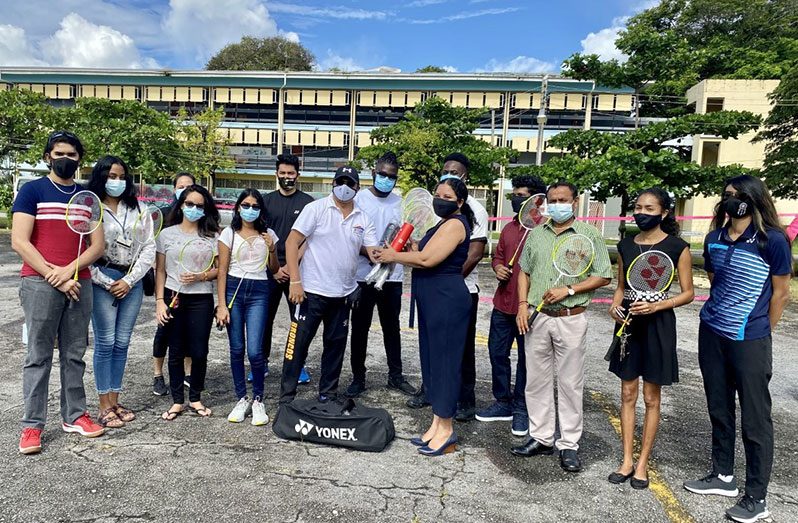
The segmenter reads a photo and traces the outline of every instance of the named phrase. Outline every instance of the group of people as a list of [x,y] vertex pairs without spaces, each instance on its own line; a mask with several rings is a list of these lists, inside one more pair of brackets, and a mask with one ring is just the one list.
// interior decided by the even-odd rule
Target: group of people
[[[390,151],[375,162],[372,187],[361,189],[358,170],[344,165],[335,172],[330,196],[315,200],[298,189],[299,159],[280,154],[276,167],[277,189],[264,196],[254,188],[242,191],[234,206],[232,224],[222,230],[214,198],[186,172],[175,177],[175,198],[160,234],[133,248],[133,226],[142,209],[130,171],[122,159],[107,155],[95,163],[87,187],[103,201],[104,221],[79,250],[79,237],[68,229],[63,214],[72,195],[82,189],[73,181],[84,153],[79,138],[63,130],[50,135],[42,157],[51,169],[48,176],[24,185],[13,205],[12,247],[23,259],[20,295],[29,339],[23,373],[24,411],[19,449],[22,454],[40,453],[47,408],[49,374],[55,345],[61,360],[61,413],[63,430],[93,437],[136,420],[136,413],[119,403],[128,349],[144,295],[142,281],[154,265],[157,331],[153,346],[154,393],[173,397],[162,418],[171,422],[187,410],[207,418],[213,412],[202,400],[212,325],[227,329],[235,404],[227,419],[259,426],[269,423],[264,392],[274,323],[282,294],[287,302],[291,321],[283,355],[279,406],[293,401],[299,384],[310,380],[305,366],[311,342],[323,323],[318,401],[336,401],[351,320],[351,382],[341,395],[358,398],[367,388],[366,365],[369,331],[376,306],[386,354],[389,387],[408,395],[410,408],[431,407],[433,416],[428,429],[411,441],[422,455],[435,456],[455,451],[458,440],[453,421],[510,421],[512,434],[528,438],[510,452],[523,457],[558,453],[563,470],[576,473],[583,468],[578,450],[583,427],[584,366],[588,335],[587,310],[597,289],[612,282],[610,256],[598,230],[574,217],[580,199],[577,188],[564,180],[546,186],[536,177],[515,177],[510,201],[516,216],[503,229],[491,264],[497,281],[488,342],[494,403],[476,410],[475,337],[479,292],[476,268],[488,239],[488,212],[467,190],[469,159],[459,152],[446,157],[432,204],[439,223],[398,253],[378,240],[389,225],[400,221],[402,200],[394,191],[401,167]],[[735,393],[739,399],[746,456],[746,494],[726,514],[740,522],[767,517],[765,498],[773,457],[773,434],[768,383],[772,373],[771,334],[785,307],[792,268],[790,246],[766,187],[758,178],[743,176],[728,180],[704,246],[705,267],[711,280],[710,298],[701,311],[699,358],[712,428],[712,473],[683,485],[694,493],[738,496],[733,470],[735,435]],[[620,378],[623,460],[607,480],[641,489],[648,488],[648,464],[659,423],[662,386],[679,382],[674,309],[694,300],[690,246],[680,238],[671,196],[655,186],[637,196],[633,217],[640,232],[619,242],[617,284],[608,315],[627,328],[623,351],[613,352],[608,369]],[[666,289],[641,298],[626,285],[626,270],[638,256],[649,251],[666,253],[678,273],[679,293]],[[421,387],[415,388],[404,377],[399,323],[405,266],[412,268],[412,290],[417,304]],[[593,244],[592,264],[578,276],[562,276],[552,264],[552,251],[570,235],[582,235]],[[88,320],[94,328],[94,377],[100,404],[96,422],[87,411],[83,380]],[[206,241],[213,261],[204,270],[188,273],[181,267],[186,244],[198,239]],[[545,194],[548,220],[527,232],[517,215],[527,198]],[[268,263],[256,271],[242,267],[235,250],[255,237],[269,250]],[[641,451],[635,464],[633,451],[635,412],[642,377],[645,412]],[[374,263],[395,264],[387,282],[379,290],[364,281]],[[511,351],[515,341],[518,355],[513,385]],[[162,373],[168,352],[168,390]]]

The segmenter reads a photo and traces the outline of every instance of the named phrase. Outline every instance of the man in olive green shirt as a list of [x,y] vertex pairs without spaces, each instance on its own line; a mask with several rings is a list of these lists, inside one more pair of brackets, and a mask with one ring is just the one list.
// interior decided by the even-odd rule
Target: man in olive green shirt
[[[530,232],[519,262],[521,270],[518,281],[520,302],[517,320],[519,331],[525,335],[525,350],[527,370],[526,401],[529,418],[529,439],[524,445],[510,449],[513,454],[525,457],[553,453],[555,446],[559,452],[561,467],[568,472],[580,472],[581,465],[577,451],[583,425],[583,405],[584,365],[587,335],[587,319],[584,313],[596,289],[609,284],[611,280],[611,268],[608,253],[602,237],[595,227],[575,220],[574,213],[578,204],[577,189],[571,183],[557,182],[549,187],[547,193],[548,211],[551,217],[548,222]],[[564,277],[558,281],[559,274],[552,264],[552,252],[559,241],[572,234],[583,234],[592,241],[595,252],[593,263],[585,274],[575,278]],[[527,323],[531,313],[540,301],[544,302],[543,308],[531,326]],[[555,405],[553,386],[555,370],[558,384],[558,404]],[[555,441],[555,413],[559,415],[560,437]]]

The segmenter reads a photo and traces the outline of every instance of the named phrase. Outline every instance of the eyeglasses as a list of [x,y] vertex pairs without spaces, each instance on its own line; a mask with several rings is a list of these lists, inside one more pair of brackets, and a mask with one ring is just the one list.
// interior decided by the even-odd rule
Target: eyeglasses
[[184,204],[187,209],[191,209],[196,208],[202,210],[204,210],[204,204],[197,204],[189,201],[185,201]]
[[256,210],[256,211],[261,209],[261,207],[257,204],[241,203],[240,206],[241,209],[247,210],[251,209]]
[[335,179],[333,182],[334,186],[346,185],[350,187],[350,188],[354,188],[357,184],[355,181],[347,177],[340,177],[342,178]]
[[379,176],[381,176],[395,180],[399,177],[398,176],[393,174],[390,174],[383,171],[377,171],[375,174]]
[[722,200],[727,200],[730,198],[744,199],[747,197],[745,193],[740,192],[736,192],[724,191],[722,195]]

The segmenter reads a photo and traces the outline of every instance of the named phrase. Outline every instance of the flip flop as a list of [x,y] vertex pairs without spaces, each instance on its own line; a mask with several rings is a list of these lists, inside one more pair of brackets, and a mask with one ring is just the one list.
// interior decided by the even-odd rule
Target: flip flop
[[211,409],[205,406],[198,408],[193,407],[189,405],[188,409],[191,413],[197,415],[201,417],[210,417],[212,413]]
[[170,409],[162,414],[161,416],[163,420],[168,421],[172,421],[174,420],[181,415],[182,415],[185,409],[182,409],[178,411],[174,411]]

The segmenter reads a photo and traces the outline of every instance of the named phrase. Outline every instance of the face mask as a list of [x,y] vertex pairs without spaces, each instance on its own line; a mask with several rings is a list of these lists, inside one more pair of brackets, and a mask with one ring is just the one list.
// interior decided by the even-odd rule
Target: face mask
[[184,208],[183,211],[184,216],[191,222],[195,222],[201,219],[205,215],[204,210],[199,209],[195,207],[191,208]]
[[260,210],[252,209],[253,208],[247,209],[243,209],[243,207],[240,211],[240,215],[243,220],[249,223],[254,222],[260,215]]
[[447,179],[457,179],[462,181],[462,178],[459,176],[452,174],[445,174],[441,176],[440,180],[441,182]]
[[633,217],[638,228],[642,231],[648,231],[653,229],[660,225],[663,219],[662,215],[654,215],[642,213],[635,213]]
[[175,198],[176,202],[178,200],[185,189],[183,188],[178,188],[180,189],[176,189],[174,193]]
[[105,190],[107,194],[112,197],[118,197],[125,191],[126,187],[126,180],[114,180],[108,179],[105,184]]
[[451,215],[458,210],[458,205],[456,201],[447,200],[442,198],[435,197],[433,200],[433,209],[436,215],[442,218],[445,218]]
[[374,188],[378,191],[387,195],[389,193],[393,190],[396,184],[396,179],[381,175],[376,175],[374,181]]
[[74,176],[78,168],[78,161],[72,159],[67,157],[63,157],[57,159],[51,160],[51,169],[57,176],[63,179],[69,179]]
[[528,198],[524,196],[517,196],[513,195],[511,199],[511,203],[512,209],[515,214],[519,213],[523,204]]
[[554,203],[548,205],[548,212],[554,222],[559,223],[563,223],[572,218],[574,213],[572,204],[568,203]]
[[752,212],[752,206],[746,202],[735,197],[730,197],[725,201],[724,208],[725,212],[732,218],[741,218],[750,215]]
[[296,185],[296,178],[292,178],[282,177],[278,176],[278,182],[281,188],[286,191],[290,191],[294,189]]
[[348,202],[354,198],[356,191],[348,186],[344,184],[333,187],[333,194],[339,201],[344,202]]

